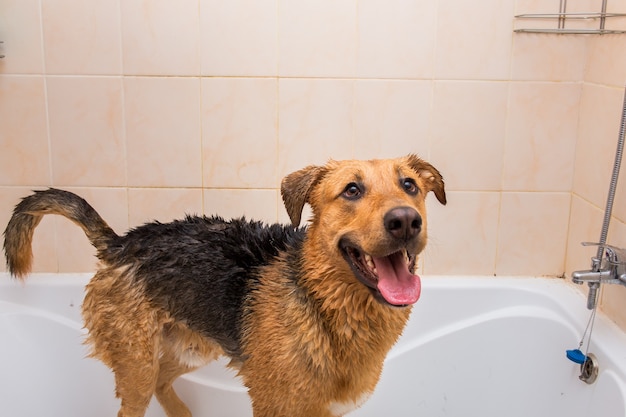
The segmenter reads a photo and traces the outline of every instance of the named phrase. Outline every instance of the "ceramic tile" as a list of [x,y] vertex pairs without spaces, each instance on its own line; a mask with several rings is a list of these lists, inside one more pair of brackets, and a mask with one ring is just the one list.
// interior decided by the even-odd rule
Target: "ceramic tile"
[[183,219],[186,214],[195,215],[202,215],[202,189],[196,189],[133,188],[128,189],[128,208],[129,222],[131,227],[136,227],[145,223],[153,221],[168,222],[178,219]]
[[[551,2],[549,3],[544,0],[516,0],[514,16],[525,14],[538,14],[555,13],[559,12],[559,2]],[[531,28],[544,28],[551,29],[558,26],[558,19],[556,22],[551,19],[538,19],[516,18],[514,20],[514,29]]]
[[576,35],[527,34],[523,33],[515,33],[513,40],[511,63],[511,78],[515,80],[543,80],[566,81],[580,81],[583,77],[587,44],[584,36]]
[[[578,35],[531,34],[525,33],[515,33],[513,39],[512,66],[512,78],[527,80],[576,81],[582,80],[585,66],[585,60],[580,58],[585,56],[587,44],[590,38]],[[516,14],[527,13],[559,13],[559,2],[546,2],[542,0],[518,0],[516,6]],[[555,29],[559,26],[558,19],[517,19],[514,25],[516,29],[523,28],[540,28]],[[593,4],[596,0],[578,0],[566,2],[566,12],[577,13],[599,11],[599,4]],[[565,23],[567,28],[584,28],[595,23],[581,20],[569,20]]]
[[278,57],[277,47],[278,17],[278,0],[200,0],[200,33],[201,37],[200,56],[203,75],[252,76],[268,76],[277,75]]
[[566,259],[566,276],[571,277],[572,271],[588,269],[591,264],[591,257],[596,255],[596,248],[583,246],[581,242],[597,242],[599,239],[603,217],[603,210],[595,206],[573,194],[569,224]]
[[166,0],[125,0],[120,2],[121,8],[123,63],[124,74],[143,75],[198,75],[200,70],[199,45],[199,5],[198,0],[181,0],[173,2]]
[[289,0],[279,0],[279,75],[284,76],[313,77],[352,77],[356,74],[357,26],[357,0],[303,0],[296,2]]
[[490,82],[435,82],[430,161],[446,174],[446,183],[450,190],[500,190],[501,180],[504,146],[508,85],[504,83]]
[[415,153],[424,158],[428,158],[430,147],[430,127],[431,123],[432,83],[428,81],[406,81],[372,80],[370,81],[355,81],[355,146],[354,157],[359,159],[390,158],[401,156],[410,153]]
[[4,54],[6,58],[0,59],[0,73],[25,74],[41,74],[43,70],[43,53],[40,2],[39,0],[5,0],[0,3],[0,33],[1,39],[4,43],[0,45],[0,55]]
[[200,80],[193,78],[158,78],[128,77],[124,79],[125,99],[125,117],[127,141],[128,185],[138,187],[200,187],[202,180],[200,124]]
[[276,183],[278,99],[277,94],[277,79],[231,78],[210,78],[202,80],[202,135],[203,157],[203,175],[205,187],[237,188],[274,188]]
[[435,52],[435,78],[440,79],[481,79],[498,80],[507,79],[509,75],[511,40],[513,32],[512,21],[514,6],[514,0],[484,0],[479,4],[462,0],[451,0],[438,3],[437,46]]
[[612,173],[617,145],[622,104],[622,91],[595,85],[584,84],[583,87],[580,108],[579,134],[576,151],[573,192],[579,195],[599,207],[604,207],[606,202],[609,184]]
[[[606,19],[605,23],[607,29],[618,30],[626,30],[626,17],[616,17],[612,18]],[[621,14],[626,13],[626,6],[623,2],[617,1],[613,2],[607,1],[607,13],[617,13]],[[619,38],[624,37],[619,35],[612,38]],[[619,59],[624,57],[615,57]]]
[[[57,272],[57,252],[53,219],[55,216],[46,216],[40,223],[35,230],[32,249],[33,251],[33,272],[40,272],[44,271]],[[4,231],[4,229],[9,221],[12,211],[22,198],[30,194],[32,187],[4,187],[0,186],[0,230]],[[4,256],[0,256],[0,271],[8,271]],[[4,248],[4,234],[0,232],[0,248]]]
[[280,178],[285,175],[311,164],[324,164],[330,159],[349,159],[353,156],[354,134],[353,108],[354,104],[354,82],[350,80],[288,79],[280,79],[279,84],[279,149],[278,172]]
[[[622,329],[626,330],[626,312],[624,308],[626,301],[626,287],[619,285],[603,285],[600,298],[600,308],[609,315]],[[621,248],[626,248],[626,224],[613,218],[608,238],[609,243]]]
[[[58,248],[58,272],[92,272],[96,270],[97,261],[95,248],[89,242],[82,229],[67,219],[59,216],[54,216],[56,235],[56,240]],[[66,188],[85,199],[100,215],[117,234],[125,234],[128,228],[128,207],[126,190],[122,188],[84,188]]]
[[121,186],[126,184],[125,170],[122,98],[122,81],[116,77],[48,77],[47,83],[51,149],[54,185]]
[[428,219],[428,243],[425,253],[421,256],[425,274],[434,275],[494,275],[500,199],[500,192],[469,192],[451,191],[447,192],[448,202],[447,206],[441,206],[432,194],[427,197]]
[[41,3],[42,10],[43,32],[46,71],[50,74],[121,74],[120,18],[119,5],[118,1],[102,0],[57,0],[53,2],[45,1]]
[[[615,218],[623,223],[626,223],[626,159],[622,154],[622,160],[615,194],[613,207],[612,214]],[[617,149],[617,144],[615,146]]]
[[624,304],[626,301],[626,287],[619,285],[604,285],[601,289],[599,306],[602,311],[606,314],[624,331],[626,331],[626,314],[624,310]]
[[599,83],[623,88],[625,79],[623,78],[626,71],[626,58],[623,54],[614,52],[626,50],[626,36],[622,35],[608,36],[594,37],[588,40],[587,63],[585,77],[585,82]]
[[437,2],[425,2],[417,0],[360,0],[358,4],[358,42],[357,75],[361,77],[386,78],[431,78],[433,73],[437,14]]
[[508,190],[543,191],[571,191],[572,185],[579,110],[580,88],[579,84],[555,83],[529,83],[512,83],[510,89],[508,118],[503,173],[503,189]]
[[250,189],[246,190],[234,189],[204,189],[203,199],[204,203],[204,211],[207,216],[218,215],[227,219],[245,216],[247,219],[261,221],[272,224],[277,221],[277,190],[258,190]]
[[498,240],[498,248],[496,260],[496,274],[501,275],[538,275],[559,276],[564,273],[564,264],[568,227],[568,216],[570,208],[570,193],[502,193],[502,199]]
[[612,216],[611,220],[607,239],[607,243],[617,247],[626,249],[626,223]]
[[45,98],[45,86],[43,78],[38,76],[1,76],[0,81],[0,125],[2,129],[0,137],[0,185],[24,185],[51,184]]

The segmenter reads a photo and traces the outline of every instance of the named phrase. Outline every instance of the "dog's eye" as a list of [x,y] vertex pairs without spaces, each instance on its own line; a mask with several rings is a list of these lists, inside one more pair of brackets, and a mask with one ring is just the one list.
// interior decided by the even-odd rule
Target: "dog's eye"
[[358,199],[361,195],[362,194],[362,190],[361,189],[357,183],[352,182],[347,185],[344,189],[343,193],[341,194],[346,198],[352,200]]
[[409,194],[412,195],[416,195],[419,191],[419,189],[416,184],[414,180],[410,178],[406,178],[401,181],[402,186],[405,191]]

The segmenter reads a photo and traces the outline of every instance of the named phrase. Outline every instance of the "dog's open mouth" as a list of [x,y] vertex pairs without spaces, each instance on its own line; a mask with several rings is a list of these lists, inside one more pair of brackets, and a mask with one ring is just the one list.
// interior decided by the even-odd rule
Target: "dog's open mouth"
[[360,249],[346,242],[341,242],[340,247],[345,259],[351,267],[356,277],[371,290],[374,295],[379,301],[395,306],[405,306],[415,303],[419,298],[421,291],[421,282],[419,276],[411,272],[414,268],[416,259],[415,255],[410,255],[403,249],[385,256],[377,257],[369,255]]

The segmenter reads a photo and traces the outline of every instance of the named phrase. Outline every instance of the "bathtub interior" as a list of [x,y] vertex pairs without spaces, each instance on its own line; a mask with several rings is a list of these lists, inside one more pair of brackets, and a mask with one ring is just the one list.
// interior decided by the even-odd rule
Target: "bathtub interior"
[[[423,293],[400,340],[388,356],[380,383],[371,399],[351,416],[363,417],[389,414],[397,416],[524,416],[623,417],[626,413],[626,335],[600,314],[595,325],[590,349],[598,358],[600,372],[597,381],[590,386],[578,380],[579,366],[565,359],[565,350],[577,346],[588,317],[583,296],[563,280],[547,279],[426,277],[423,281]],[[11,281],[6,275],[0,275],[0,405],[3,415],[28,416],[54,415],[77,416],[112,416],[117,412],[113,376],[100,361],[88,358],[80,317],[80,305],[89,275],[70,275],[36,274],[24,285]],[[175,387],[196,416],[241,417],[252,415],[246,391],[232,371],[224,367],[225,361],[218,361],[178,380]],[[154,400],[147,415],[151,417],[165,417],[161,409]]]

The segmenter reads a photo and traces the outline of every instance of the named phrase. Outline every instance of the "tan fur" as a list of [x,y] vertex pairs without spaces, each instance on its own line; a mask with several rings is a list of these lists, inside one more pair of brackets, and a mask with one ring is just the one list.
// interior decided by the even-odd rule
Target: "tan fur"
[[[231,363],[249,388],[255,417],[338,417],[332,411],[358,404],[374,391],[381,372],[385,356],[401,334],[411,311],[410,307],[396,308],[377,302],[365,285],[358,281],[339,250],[339,239],[348,235],[366,252],[375,256],[386,256],[389,252],[389,240],[381,219],[392,208],[401,206],[415,209],[424,221],[418,240],[416,254],[423,249],[427,241],[425,198],[427,192],[434,191],[439,201],[445,204],[444,184],[437,170],[419,158],[411,156],[390,160],[331,162],[324,167],[311,166],[287,176],[282,183],[282,194],[288,214],[296,227],[300,223],[303,206],[307,203],[312,206],[313,216],[302,250],[302,279],[298,286],[286,276],[286,253],[263,268],[254,300],[246,308],[242,342],[245,360]],[[151,303],[141,285],[132,279],[133,267],[115,269],[103,264],[86,288],[83,315],[93,356],[101,360],[115,372],[116,392],[122,403],[118,417],[143,417],[151,397],[155,395],[169,417],[191,417],[190,412],[172,389],[172,383],[179,376],[225,354],[217,343],[194,332]],[[18,220],[14,222],[12,235],[22,237],[6,250],[16,254],[14,266],[18,276],[23,277],[31,267],[30,247],[34,225],[26,225]],[[364,200],[355,205],[340,196],[347,183],[361,179],[367,186]],[[421,191],[416,195],[409,195],[398,186],[398,178],[414,177]]]
[[[298,302],[289,302],[288,286],[281,282],[280,268],[269,268],[263,283],[267,288],[259,302],[250,327],[255,330],[245,341],[255,349],[241,371],[245,381],[248,375],[275,382],[249,392],[255,407],[255,417],[275,416],[274,396],[278,393],[296,393],[284,398],[294,403],[283,403],[281,416],[333,417],[329,410],[331,402],[357,402],[364,393],[372,392],[379,378],[385,356],[400,335],[410,314],[411,308],[397,309],[382,305],[373,299],[367,289],[357,281],[338,250],[338,239],[348,233],[352,233],[362,248],[370,254],[382,254],[386,252],[384,232],[380,219],[391,207],[412,206],[422,215],[424,221],[420,250],[426,245],[426,215],[424,193],[415,198],[399,190],[396,183],[399,172],[411,177],[417,171],[422,173],[419,186],[425,191],[435,190],[445,204],[442,178],[433,167],[414,157],[394,160],[330,162],[326,167],[308,167],[289,176],[282,183],[286,206],[294,223],[298,223],[304,202],[308,202],[312,207],[314,215],[309,231],[309,237],[304,248],[305,270],[314,271],[305,285],[323,301],[324,321],[318,320]],[[367,178],[370,185],[366,203],[356,212],[352,212],[345,200],[336,198],[348,182],[357,177]],[[338,339],[328,340],[324,323],[330,323]],[[264,334],[281,334],[281,343],[269,343]],[[309,358],[313,361],[319,373],[311,375],[307,371]]]

